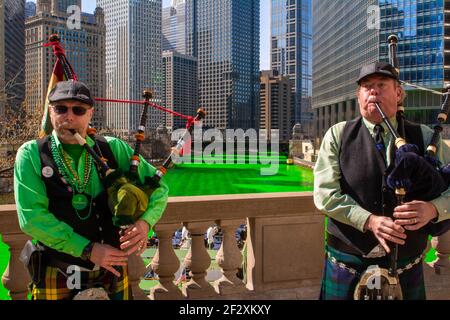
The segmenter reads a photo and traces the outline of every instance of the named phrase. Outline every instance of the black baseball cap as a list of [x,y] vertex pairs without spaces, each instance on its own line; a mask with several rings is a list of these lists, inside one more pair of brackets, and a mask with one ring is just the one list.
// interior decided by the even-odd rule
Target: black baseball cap
[[50,103],[66,100],[76,100],[92,106],[94,105],[94,101],[92,97],[89,89],[83,82],[72,80],[66,81],[61,81],[57,83],[55,87],[50,91],[48,98]]
[[399,81],[399,78],[398,73],[394,67],[390,64],[385,62],[376,62],[366,65],[365,65],[361,68],[359,76],[357,82],[359,84],[365,78],[372,75],[379,75],[389,77],[398,81]]

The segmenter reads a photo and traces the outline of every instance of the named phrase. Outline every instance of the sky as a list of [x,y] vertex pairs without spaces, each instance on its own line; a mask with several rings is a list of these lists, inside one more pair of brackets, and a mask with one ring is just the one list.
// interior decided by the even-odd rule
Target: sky
[[[261,70],[266,70],[270,69],[270,60],[269,56],[270,52],[270,4],[271,0],[261,0],[260,3],[260,67]],[[82,11],[84,12],[93,13],[95,9],[96,5],[96,0],[82,0]],[[163,0],[163,7],[170,6],[170,0]],[[37,2],[34,0],[32,0],[32,2]]]

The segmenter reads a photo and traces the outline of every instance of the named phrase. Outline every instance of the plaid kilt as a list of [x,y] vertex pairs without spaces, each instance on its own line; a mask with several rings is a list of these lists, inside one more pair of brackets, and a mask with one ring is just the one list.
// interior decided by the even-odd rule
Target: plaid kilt
[[[365,258],[358,256],[347,254],[330,247],[326,246],[325,264],[323,274],[320,296],[320,300],[353,300],[353,294],[360,277],[369,266],[378,265],[379,267],[388,269],[390,262],[388,256],[380,258]],[[399,278],[404,300],[426,300],[424,281],[423,266],[422,261],[410,269],[405,271],[401,274],[399,274]],[[417,257],[402,259],[398,261],[398,268],[403,268],[409,263],[415,260]],[[358,272],[352,273],[347,269],[332,262],[329,257],[334,257],[338,263],[342,263]]]
[[104,269],[101,269],[97,271],[80,271],[80,289],[69,289],[67,282],[67,275],[63,273],[60,269],[48,266],[42,270],[39,283],[31,283],[31,292],[33,300],[71,300],[81,291],[91,288],[100,287],[104,288],[111,300],[128,300],[131,298],[131,294],[128,279],[127,268],[116,267],[121,274],[120,278],[117,277]]

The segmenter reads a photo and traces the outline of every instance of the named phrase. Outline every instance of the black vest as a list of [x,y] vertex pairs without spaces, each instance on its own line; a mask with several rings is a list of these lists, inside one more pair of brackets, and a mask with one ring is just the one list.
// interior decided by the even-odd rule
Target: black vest
[[[340,186],[343,194],[348,194],[364,209],[374,214],[392,217],[397,201],[393,192],[387,187],[386,179],[393,167],[394,161],[391,161],[391,166],[387,168],[381,154],[376,148],[374,140],[365,126],[361,117],[346,123],[343,133],[340,150],[339,159],[341,174]],[[362,232],[348,225],[330,218],[327,231],[362,254],[367,254],[379,243],[372,232]],[[417,231],[406,231],[407,237],[405,246],[399,245],[398,258],[417,256],[426,248],[428,235],[423,228]],[[421,156],[424,154],[423,138],[420,125],[405,121],[406,142],[418,145]],[[405,201],[413,200],[406,197]]]
[[[94,242],[106,243],[119,249],[119,229],[112,224],[112,214],[108,206],[107,199],[107,195],[105,190],[92,200],[92,204],[91,215],[85,220],[80,219],[72,206],[72,201],[73,193],[68,189],[69,187],[62,179],[52,155],[50,147],[51,141],[49,137],[37,140],[42,168],[47,167],[52,167],[54,174],[48,178],[42,176],[42,180],[44,181],[49,201],[48,210],[59,220],[66,223],[74,229],[74,232]],[[92,269],[95,265],[90,261],[86,261],[53,249],[40,243],[44,250],[44,260],[49,265],[55,266],[55,261],[59,261],[71,265],[77,265],[85,268]],[[108,165],[112,168],[117,168],[117,164],[110,148],[104,137],[97,136],[96,141],[103,155],[108,161]],[[77,212],[82,218],[87,216],[89,212],[89,204],[86,208]],[[91,197],[87,195],[90,204]]]

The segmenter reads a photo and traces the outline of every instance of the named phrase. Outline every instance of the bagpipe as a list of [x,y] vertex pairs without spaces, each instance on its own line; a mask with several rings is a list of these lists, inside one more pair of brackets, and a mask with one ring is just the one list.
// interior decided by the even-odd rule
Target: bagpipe
[[[384,113],[380,105],[375,103],[376,108],[394,139],[395,148],[394,167],[387,178],[387,183],[390,189],[394,191],[398,206],[407,201],[418,200],[429,201],[438,197],[449,188],[450,180],[450,173],[449,164],[442,165],[438,159],[438,146],[443,129],[442,125],[447,119],[450,106],[450,87],[447,87],[443,95],[441,109],[435,126],[433,135],[424,155],[419,155],[419,148],[413,144],[408,144],[405,140],[405,122],[403,98],[398,105],[396,117],[398,125],[398,132]],[[354,300],[401,300],[403,297],[398,275],[397,265],[398,253],[398,244],[395,244],[391,252],[389,269],[379,268],[372,268],[365,271],[355,289],[354,294]],[[388,38],[389,50],[389,61],[399,75],[400,71],[397,56],[398,37],[392,34]],[[450,229],[450,219],[439,223],[429,222],[424,228],[432,236],[442,235]],[[404,84],[429,91],[431,90],[400,81]],[[377,286],[373,286],[375,277],[377,281]]]
[[[410,144],[405,144],[398,146],[395,155],[395,165],[387,180],[387,184],[391,189],[402,188],[408,194],[407,201],[415,200],[430,201],[440,196],[443,192],[447,190],[450,184],[450,164],[441,164],[438,158],[438,147],[441,140],[442,125],[447,121],[448,115],[450,108],[450,87],[446,87],[443,93],[436,92],[442,96],[441,108],[437,117],[437,123],[434,125],[432,138],[427,147],[424,155],[420,155],[418,146]],[[394,34],[388,37],[389,49],[389,59],[391,64],[400,72],[397,56],[397,50],[398,38]],[[450,221],[446,221],[439,223],[429,223],[426,227],[431,236],[438,236],[450,230]],[[405,121],[403,105],[399,105],[396,117],[398,124],[398,130],[400,138],[405,138],[404,125]],[[432,90],[408,83],[404,81],[399,81],[403,84],[427,91],[432,91]],[[393,128],[389,128],[392,135],[395,136]],[[381,108],[377,109],[380,113]]]
[[[94,146],[90,147],[85,139],[75,130],[70,130],[76,140],[93,158],[108,196],[108,205],[113,215],[113,224],[123,230],[138,220],[147,208],[150,195],[160,186],[160,181],[172,164],[172,158],[179,155],[182,151],[188,137],[192,132],[195,125],[201,126],[202,122],[206,115],[203,109],[199,108],[195,117],[187,116],[162,107],[151,102],[152,92],[146,89],[143,93],[143,101],[118,100],[99,98],[94,98],[97,102],[129,103],[143,106],[138,129],[135,135],[135,141],[134,152],[130,159],[129,171],[124,172],[119,169],[110,168],[96,141],[96,128],[89,127],[87,131],[88,136],[94,141]],[[171,113],[176,116],[182,117],[187,120],[185,131],[179,139],[175,147],[171,149],[170,155],[166,158],[161,167],[157,168],[153,176],[139,177],[138,170],[141,146],[144,141],[149,107],[153,107],[162,111]],[[77,80],[76,74],[68,61],[58,35],[52,35],[44,46],[53,48],[56,59],[53,75],[57,74],[58,82],[64,77],[68,80]],[[43,124],[43,134],[48,134],[45,120],[48,115],[48,108],[45,110]],[[49,84],[49,92],[56,82],[51,80]]]

